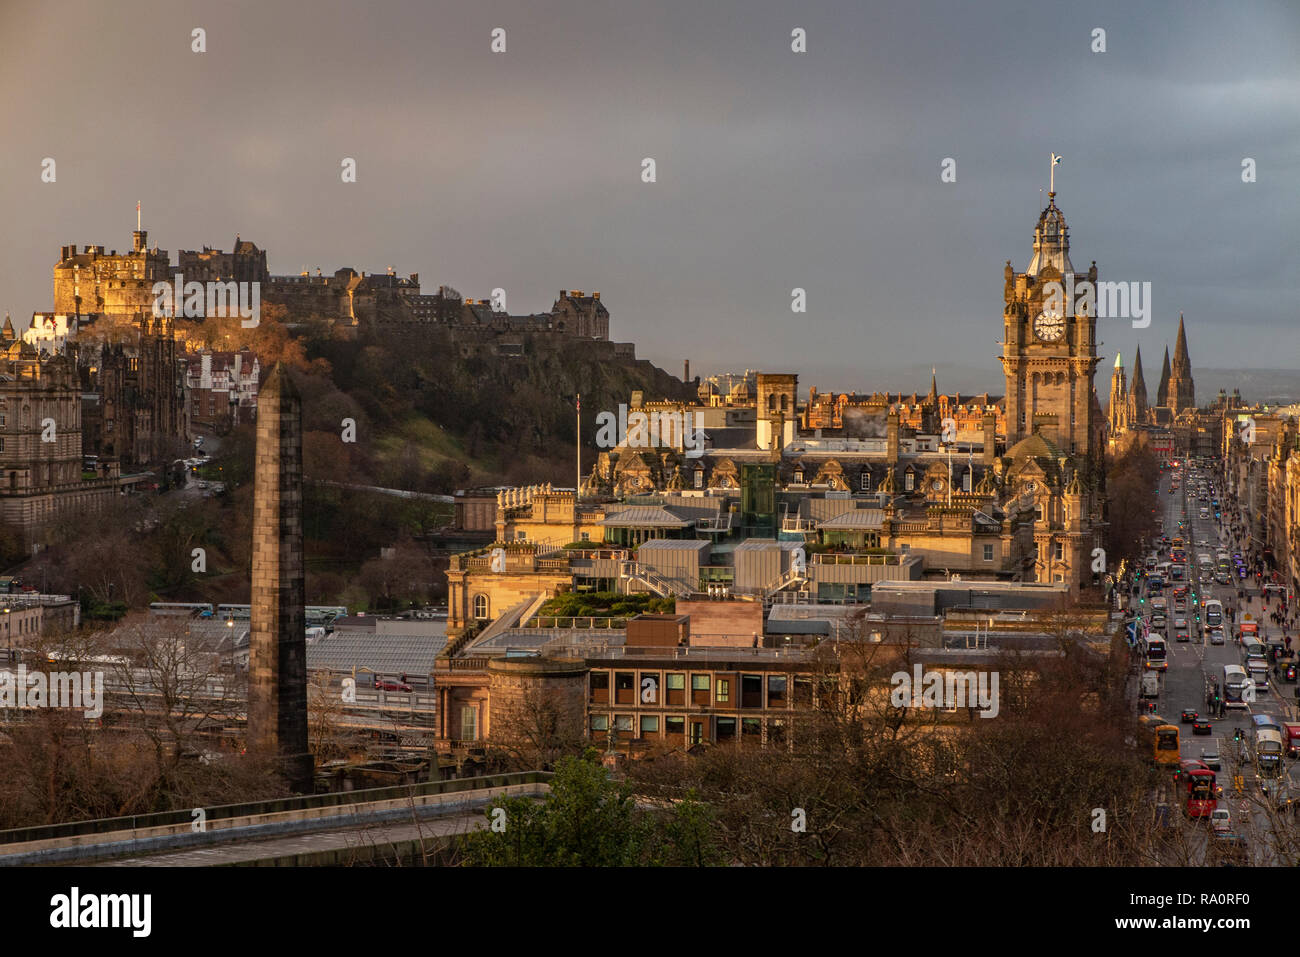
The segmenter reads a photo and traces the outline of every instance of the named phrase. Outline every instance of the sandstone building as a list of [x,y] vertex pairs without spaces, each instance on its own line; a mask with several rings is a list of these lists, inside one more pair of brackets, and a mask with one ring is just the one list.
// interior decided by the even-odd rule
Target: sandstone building
[[11,323],[7,319],[0,338],[0,517],[32,538],[41,527],[80,510],[99,508],[123,490],[116,462],[107,462],[83,469],[81,392],[74,353],[43,357],[34,347],[17,339]]

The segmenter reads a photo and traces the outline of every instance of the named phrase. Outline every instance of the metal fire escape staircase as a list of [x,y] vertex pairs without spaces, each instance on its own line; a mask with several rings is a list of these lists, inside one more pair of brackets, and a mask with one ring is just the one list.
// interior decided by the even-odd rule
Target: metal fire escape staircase
[[792,563],[790,568],[766,587],[763,591],[763,599],[765,610],[770,610],[771,605],[776,602],[778,593],[783,595],[783,601],[807,601],[809,596],[806,589],[801,589],[796,592],[786,592],[794,585],[804,585],[808,582],[806,567]]
[[625,561],[620,563],[620,579],[625,591],[632,582],[639,582],[661,597],[666,598],[688,597],[693,590],[683,582],[665,577],[635,561]]

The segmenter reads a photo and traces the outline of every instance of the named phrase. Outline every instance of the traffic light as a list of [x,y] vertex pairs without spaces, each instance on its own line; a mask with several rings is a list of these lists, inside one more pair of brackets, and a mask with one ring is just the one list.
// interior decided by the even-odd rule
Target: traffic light
[[1234,742],[1240,742],[1241,738],[1241,729],[1234,729]]

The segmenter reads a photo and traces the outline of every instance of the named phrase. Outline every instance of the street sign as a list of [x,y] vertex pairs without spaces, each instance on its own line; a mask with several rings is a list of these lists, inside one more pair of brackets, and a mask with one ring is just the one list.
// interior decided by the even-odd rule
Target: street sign
[[1129,647],[1132,648],[1136,646],[1139,636],[1139,625],[1140,619],[1132,619],[1126,625],[1126,636]]

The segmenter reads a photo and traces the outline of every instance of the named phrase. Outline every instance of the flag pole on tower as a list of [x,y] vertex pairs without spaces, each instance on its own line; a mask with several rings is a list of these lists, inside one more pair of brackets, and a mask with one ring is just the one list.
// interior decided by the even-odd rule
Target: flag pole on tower
[[1051,155],[1051,171],[1049,179],[1049,196],[1054,196],[1054,179],[1055,167],[1061,163],[1062,157],[1053,152]]
[[141,224],[141,203],[139,200],[137,203],[137,231],[140,231],[142,227]]
[[579,392],[576,396],[576,402],[577,430],[576,435],[577,457],[577,468],[575,488],[575,522],[577,519],[576,509],[580,494],[582,476],[581,457],[581,417],[580,413],[581,403],[581,397]]

